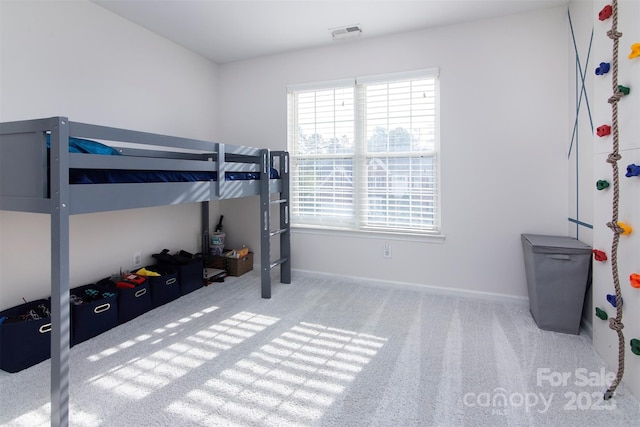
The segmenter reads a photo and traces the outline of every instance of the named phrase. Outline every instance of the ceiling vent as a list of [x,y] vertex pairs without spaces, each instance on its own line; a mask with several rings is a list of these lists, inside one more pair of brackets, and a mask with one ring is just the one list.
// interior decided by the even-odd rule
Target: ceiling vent
[[359,24],[349,26],[336,28],[330,30],[333,39],[340,39],[356,37],[361,36],[362,30]]

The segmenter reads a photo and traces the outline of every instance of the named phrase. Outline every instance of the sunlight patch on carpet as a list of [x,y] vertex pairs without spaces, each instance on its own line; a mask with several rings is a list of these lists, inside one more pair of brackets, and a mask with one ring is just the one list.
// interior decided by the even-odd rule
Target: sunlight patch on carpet
[[237,425],[256,423],[267,425],[307,425],[318,421],[333,402],[349,385],[385,344],[386,338],[304,322],[300,322],[268,343],[212,378],[206,379],[201,386],[191,390],[168,405],[165,411],[184,418],[185,423]]
[[145,341],[151,338],[155,338],[154,343],[160,342],[159,336],[168,330],[197,318],[199,318],[206,314],[211,313],[220,307],[212,306],[184,317],[175,322],[168,323],[164,328],[158,328],[152,332],[154,334],[143,334],[132,340],[128,340],[116,346],[103,350],[96,354],[90,356],[86,359],[92,362],[96,362],[105,357],[111,356],[123,350]]
[[[247,312],[241,312],[217,323],[196,331],[187,336],[175,340],[167,339],[167,346],[156,351],[155,339],[148,344],[148,350],[154,350],[147,354],[115,367],[88,380],[93,385],[102,389],[127,398],[137,400],[142,399],[218,356],[221,352],[231,348],[277,322],[279,319]],[[165,328],[159,328],[163,333],[188,320],[184,318],[177,322],[173,322]],[[101,352],[103,356],[109,353]]]

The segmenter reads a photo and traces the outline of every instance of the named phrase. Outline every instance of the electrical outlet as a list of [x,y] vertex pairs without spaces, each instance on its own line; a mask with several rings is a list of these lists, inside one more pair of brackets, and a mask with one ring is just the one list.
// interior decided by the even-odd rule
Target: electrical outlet
[[391,258],[391,246],[389,242],[385,242],[384,244],[383,253],[383,257],[387,258]]
[[133,253],[133,267],[136,267],[141,266],[142,262],[141,252],[139,251]]

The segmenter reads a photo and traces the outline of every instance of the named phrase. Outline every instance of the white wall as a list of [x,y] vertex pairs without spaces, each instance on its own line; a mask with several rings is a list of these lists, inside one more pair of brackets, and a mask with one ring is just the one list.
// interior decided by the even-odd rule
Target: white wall
[[[567,8],[555,8],[537,12],[375,39],[362,38],[328,47],[227,64],[220,67],[220,130],[222,138],[249,145],[261,145],[276,149],[286,149],[286,85],[433,67],[439,67],[441,79],[442,224],[446,239],[442,244],[404,239],[390,239],[393,257],[385,260],[382,255],[385,238],[371,238],[333,234],[311,234],[296,230],[292,237],[294,268],[362,278],[371,278],[464,291],[496,294],[519,299],[527,296],[520,233],[567,234],[567,107],[568,103]],[[228,240],[247,244],[258,249],[258,227],[250,212],[256,212],[257,200],[225,202],[220,209],[235,213],[235,217],[225,217]]]
[[[5,121],[64,115],[76,121],[210,140],[216,140],[217,93],[217,69],[216,65],[125,20],[88,1],[2,1],[0,28],[1,76],[0,121]],[[141,251],[145,262],[152,262],[151,254],[164,248],[194,251],[198,249],[200,224],[199,204],[72,216],[71,221],[71,287],[95,281],[120,269],[131,268],[133,251]],[[50,296],[50,261],[49,216],[0,211],[0,310],[23,302],[22,297],[28,300]]]
[[[293,236],[293,268],[521,298],[527,297],[519,233],[566,233],[567,202],[566,179],[566,114],[568,78],[557,69],[567,69],[566,8],[560,8],[389,37],[336,44],[330,47],[216,66],[88,2],[2,2],[2,93],[1,121],[64,114],[76,120],[277,149],[286,149],[286,85],[439,66],[441,73],[442,205],[444,244],[392,239],[393,259],[382,259],[383,239],[295,232]],[[195,205],[89,215],[72,218],[72,286],[88,282],[121,267],[128,268],[134,249],[149,254],[166,246],[195,250],[198,237],[198,209]],[[2,252],[0,279],[1,306],[44,295],[49,265],[48,216],[0,213]],[[247,244],[259,254],[257,199],[220,202],[230,245]],[[95,246],[94,254],[85,248]]]

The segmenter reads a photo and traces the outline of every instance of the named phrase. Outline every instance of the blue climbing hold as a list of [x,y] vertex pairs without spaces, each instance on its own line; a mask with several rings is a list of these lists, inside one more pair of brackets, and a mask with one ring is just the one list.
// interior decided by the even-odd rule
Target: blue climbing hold
[[595,74],[598,75],[603,75],[609,72],[611,67],[610,63],[602,62],[601,62],[597,68],[595,70]]
[[[608,294],[606,295],[607,300],[613,307],[617,307],[616,295]],[[621,296],[620,301],[621,307],[623,304],[623,300]]]
[[627,166],[627,171],[625,175],[627,177],[639,176],[640,174],[640,166],[633,164],[631,164]]

